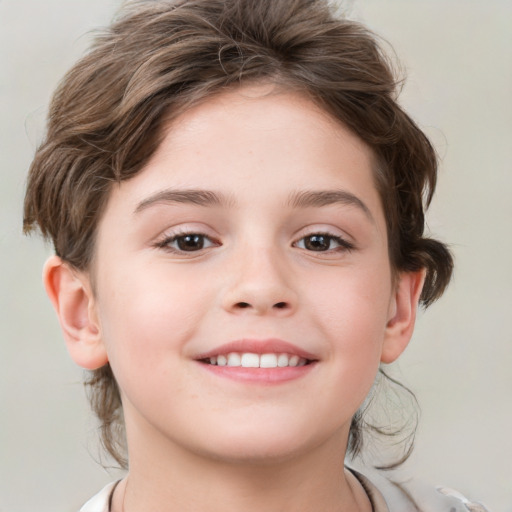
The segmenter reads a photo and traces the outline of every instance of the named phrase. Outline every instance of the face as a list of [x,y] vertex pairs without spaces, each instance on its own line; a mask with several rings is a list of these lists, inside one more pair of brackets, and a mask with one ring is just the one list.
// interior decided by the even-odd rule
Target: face
[[372,174],[373,159],[368,146],[303,96],[255,86],[227,92],[190,110],[172,123],[155,155],[138,175],[114,188],[100,224],[94,266],[96,289],[93,309],[110,363],[121,390],[130,444],[148,447],[151,443],[208,457],[236,460],[290,457],[324,443],[340,446],[346,443],[351,419],[370,389],[380,362],[390,320],[397,308],[388,255],[385,219]]

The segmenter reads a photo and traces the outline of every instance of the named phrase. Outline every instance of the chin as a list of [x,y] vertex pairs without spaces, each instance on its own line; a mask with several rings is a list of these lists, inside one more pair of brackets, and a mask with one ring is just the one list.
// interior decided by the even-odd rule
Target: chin
[[249,447],[246,442],[245,446],[233,447],[229,450],[219,453],[219,451],[211,451],[203,452],[203,456],[215,461],[227,464],[244,466],[245,465],[254,467],[263,466],[272,466],[281,464],[293,460],[301,454],[304,450],[296,446],[285,448],[284,447],[268,446],[268,443],[264,444],[258,444],[250,443]]
[[304,454],[322,442],[322,439],[286,426],[275,422],[274,425],[279,425],[279,428],[266,428],[261,424],[245,429],[239,426],[235,429],[227,429],[215,437],[211,436],[206,443],[202,443],[204,448],[201,453],[208,458],[233,464],[272,465],[289,461]]

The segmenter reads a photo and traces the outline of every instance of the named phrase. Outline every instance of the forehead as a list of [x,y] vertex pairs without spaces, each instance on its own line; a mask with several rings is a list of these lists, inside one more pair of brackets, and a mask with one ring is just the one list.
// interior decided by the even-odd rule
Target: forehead
[[229,196],[232,204],[242,202],[246,199],[253,201],[298,193],[304,190],[331,190],[339,188],[364,196],[364,200],[370,207],[379,209],[379,200],[373,177],[374,157],[372,150],[345,126],[303,94],[283,90],[271,85],[259,84],[229,90],[208,99],[184,112],[166,126],[162,142],[145,167],[133,178],[123,182],[114,189],[110,203],[120,201],[134,205],[165,188],[221,190],[224,196]]

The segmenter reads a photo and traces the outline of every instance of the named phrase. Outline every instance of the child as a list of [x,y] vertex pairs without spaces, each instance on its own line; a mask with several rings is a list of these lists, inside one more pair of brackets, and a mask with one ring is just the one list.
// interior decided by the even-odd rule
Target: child
[[436,156],[428,140],[395,101],[396,81],[372,34],[359,25],[338,17],[325,0],[183,0],[131,2],[63,81],[50,108],[47,138],[36,153],[30,172],[25,205],[25,230],[38,229],[53,241],[56,254],[45,265],[43,282],[56,310],[70,354],[76,363],[90,371],[91,404],[101,423],[104,447],[128,472],[126,478],[108,486],[81,509],[85,512],[278,510],[303,511],[338,511],[485,510],[455,497],[415,496],[381,479],[373,481],[344,465],[345,455],[357,456],[364,449],[362,407],[382,364],[396,361],[411,339],[418,301],[427,307],[443,293],[452,272],[452,259],[444,244],[424,236],[424,210],[432,198],[436,181]]

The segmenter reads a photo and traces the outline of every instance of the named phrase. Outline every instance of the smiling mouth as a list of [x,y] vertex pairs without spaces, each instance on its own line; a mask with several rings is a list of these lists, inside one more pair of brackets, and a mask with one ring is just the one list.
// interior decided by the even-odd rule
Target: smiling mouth
[[247,352],[243,353],[236,352],[232,352],[225,355],[219,355],[199,360],[208,365],[228,367],[255,368],[282,368],[306,366],[314,361],[299,356],[295,354],[279,353],[266,353],[260,354]]

